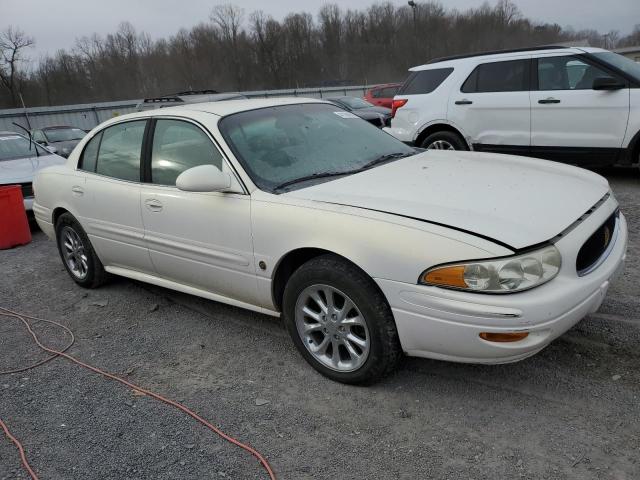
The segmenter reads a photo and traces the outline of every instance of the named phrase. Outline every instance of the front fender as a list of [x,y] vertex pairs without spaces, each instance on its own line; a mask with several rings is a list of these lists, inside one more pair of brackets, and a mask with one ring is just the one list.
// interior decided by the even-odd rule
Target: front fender
[[252,196],[252,227],[256,265],[263,261],[267,268],[257,271],[262,301],[272,309],[271,280],[281,259],[291,251],[303,248],[315,248],[325,250],[344,257],[359,267],[373,278],[382,278],[399,282],[416,283],[422,271],[434,265],[468,258],[482,258],[511,254],[510,250],[478,237],[444,227],[393,215],[359,208],[295,199],[261,193]]

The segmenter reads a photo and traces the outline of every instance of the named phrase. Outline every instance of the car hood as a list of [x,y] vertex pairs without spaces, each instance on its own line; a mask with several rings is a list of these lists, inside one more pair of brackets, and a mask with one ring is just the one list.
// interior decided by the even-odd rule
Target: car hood
[[583,169],[548,161],[505,155],[468,152],[428,151],[355,174],[287,193],[289,197],[350,206],[390,213],[448,226],[497,241],[516,250],[550,240],[569,226],[601,199],[609,190],[609,185],[603,177]]
[[57,155],[52,154],[17,159],[0,161],[0,184],[28,183],[32,182],[34,173],[46,167],[65,164],[67,160]]

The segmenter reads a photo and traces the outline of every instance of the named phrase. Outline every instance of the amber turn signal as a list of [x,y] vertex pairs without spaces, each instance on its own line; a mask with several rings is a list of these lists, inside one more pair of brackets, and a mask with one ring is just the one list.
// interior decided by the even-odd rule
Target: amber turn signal
[[465,266],[452,266],[441,268],[427,272],[422,278],[423,282],[432,285],[438,285],[463,288],[469,288],[464,279]]
[[529,332],[517,332],[499,333],[487,332],[483,332],[478,335],[486,341],[503,343],[508,342],[516,342],[525,339],[529,334]]

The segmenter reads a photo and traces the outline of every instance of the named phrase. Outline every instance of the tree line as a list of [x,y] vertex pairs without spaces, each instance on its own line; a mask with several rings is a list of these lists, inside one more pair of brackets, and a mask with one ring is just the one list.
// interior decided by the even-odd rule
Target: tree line
[[622,37],[615,30],[604,35],[594,30],[573,31],[556,24],[538,23],[524,17],[512,0],[500,0],[494,6],[484,2],[480,7],[462,11],[448,9],[436,1],[420,2],[398,6],[391,3],[377,3],[364,10],[344,9],[335,4],[324,5],[315,17],[308,13],[291,13],[280,21],[261,11],[249,13],[233,4],[216,5],[212,10],[208,20],[165,39],[154,40],[127,22],[122,23],[114,34],[78,38],[73,48],[47,55],[36,61],[29,60],[29,50],[34,40],[19,28],[11,27],[0,33],[0,108],[27,106],[55,105],[142,98],[187,90],[214,89],[220,91],[232,91],[310,87],[349,84],[374,84],[404,80],[408,68],[437,57],[473,52],[587,40],[591,46],[613,47],[640,44],[640,24],[630,35]]

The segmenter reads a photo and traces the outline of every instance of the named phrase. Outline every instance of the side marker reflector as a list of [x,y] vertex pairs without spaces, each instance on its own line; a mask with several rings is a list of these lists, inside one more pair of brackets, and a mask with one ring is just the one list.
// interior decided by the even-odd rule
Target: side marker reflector
[[500,342],[498,343],[516,342],[524,339],[529,336],[529,332],[513,332],[505,333],[483,332],[479,334],[480,338],[490,342]]

